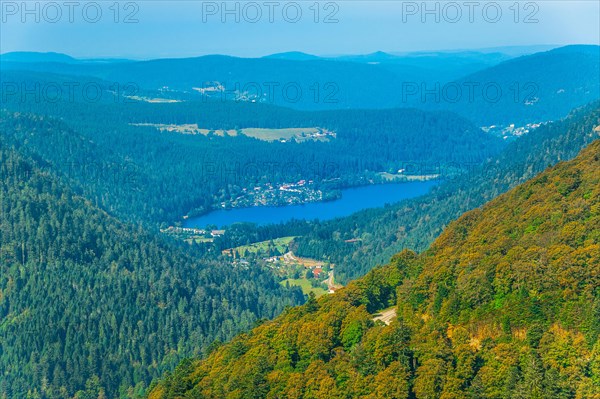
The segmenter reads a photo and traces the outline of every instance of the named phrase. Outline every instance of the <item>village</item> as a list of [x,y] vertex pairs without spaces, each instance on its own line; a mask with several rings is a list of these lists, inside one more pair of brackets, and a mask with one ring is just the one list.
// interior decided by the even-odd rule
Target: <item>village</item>
[[213,242],[216,237],[224,236],[226,230],[213,229],[209,230],[205,229],[185,227],[169,226],[168,228],[160,229],[161,234],[162,233],[184,241],[191,244],[194,240],[197,243]]
[[[342,286],[334,282],[334,265],[328,262],[296,256],[290,248],[295,236],[277,238],[270,240],[252,243],[222,250],[220,255],[230,261],[232,266],[245,268],[254,267],[265,267],[271,270],[280,279],[280,283],[285,286],[297,286],[301,288],[304,294],[314,293],[317,297],[327,294],[333,294]],[[224,235],[226,231],[217,229],[204,229],[187,227],[170,226],[159,231],[164,234],[188,243],[204,244],[213,243],[215,239]],[[349,243],[359,242],[360,239],[345,240]]]
[[515,124],[511,124],[507,126],[496,126],[498,125],[485,126],[481,128],[484,132],[489,133],[502,138],[505,140],[512,140],[520,137],[541,126],[544,123],[529,123],[523,126],[515,126]]
[[332,294],[342,286],[334,282],[334,265],[328,262],[307,258],[297,257],[290,249],[290,244],[295,237],[283,237],[275,239],[223,250],[222,254],[232,259],[234,265],[240,265],[248,267],[254,265],[270,268],[281,280],[281,285],[299,286],[307,296],[311,291],[317,296]]
[[240,208],[258,206],[274,206],[295,205],[336,199],[340,194],[335,191],[324,191],[316,187],[313,180],[300,180],[297,182],[286,182],[278,184],[267,183],[251,188],[243,188],[240,195],[235,198],[221,202],[218,207],[225,209]]

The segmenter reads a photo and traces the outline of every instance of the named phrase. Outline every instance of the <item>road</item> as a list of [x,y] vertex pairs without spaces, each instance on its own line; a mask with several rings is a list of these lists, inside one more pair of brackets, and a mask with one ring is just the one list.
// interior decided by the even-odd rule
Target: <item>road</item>
[[331,270],[328,277],[324,282],[327,284],[329,292],[330,291],[334,290],[337,288],[334,284],[334,272],[335,271]]
[[294,256],[292,252],[288,252],[284,254],[284,260],[289,263],[296,262],[298,261],[296,257]]
[[391,322],[396,316],[396,309],[397,308],[394,307],[387,309],[377,313],[373,319],[375,321],[379,320],[383,321],[388,326]]

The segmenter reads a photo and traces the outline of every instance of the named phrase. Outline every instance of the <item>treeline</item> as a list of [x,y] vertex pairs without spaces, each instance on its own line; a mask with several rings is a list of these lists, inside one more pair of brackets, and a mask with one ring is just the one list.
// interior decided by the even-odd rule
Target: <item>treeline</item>
[[[376,269],[334,294],[296,308],[217,349],[204,360],[185,360],[149,392],[150,399],[292,398],[297,399],[439,399],[443,398],[512,399],[588,399],[600,396],[600,174],[600,140],[596,140],[575,159],[549,170],[452,223],[427,251],[420,255],[406,250],[394,256],[390,264]],[[375,313],[391,306],[396,313],[389,325],[374,319]]]
[[[226,341],[239,332],[250,329],[259,319],[274,317],[287,307],[304,303],[304,298],[299,288],[285,289],[268,272],[255,269],[234,268],[227,264],[200,260],[140,229],[124,224],[75,194],[54,175],[52,165],[24,156],[6,142],[4,130],[0,142],[0,255],[2,272],[0,279],[0,398],[90,398],[139,397],[153,378],[170,369],[183,357],[202,355],[214,341]],[[42,119],[32,119],[27,126],[49,127]],[[46,130],[28,130],[32,137]],[[24,128],[22,120],[14,128]],[[60,149],[48,140],[47,145]]]

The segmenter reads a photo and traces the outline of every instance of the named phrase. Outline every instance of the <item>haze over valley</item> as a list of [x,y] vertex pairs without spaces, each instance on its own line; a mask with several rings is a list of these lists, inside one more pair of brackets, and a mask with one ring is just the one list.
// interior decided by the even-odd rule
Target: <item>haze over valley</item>
[[155,2],[76,3],[71,5],[47,2],[1,3],[0,106],[0,399],[599,399],[600,388],[600,6],[592,2],[527,2],[466,4],[437,2],[276,2],[268,15],[258,2]]

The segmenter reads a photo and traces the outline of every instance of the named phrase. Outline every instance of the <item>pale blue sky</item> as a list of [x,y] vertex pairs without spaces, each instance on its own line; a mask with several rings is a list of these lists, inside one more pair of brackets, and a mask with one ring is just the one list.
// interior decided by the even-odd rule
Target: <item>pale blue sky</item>
[[[80,57],[117,57],[140,58],[179,57],[219,53],[241,56],[260,56],[272,53],[295,50],[321,55],[368,53],[380,50],[390,52],[477,48],[513,45],[591,43],[600,45],[600,2],[596,0],[586,1],[553,1],[521,2],[515,7],[515,1],[477,2],[458,1],[427,2],[426,8],[434,13],[425,14],[421,1],[336,1],[328,2],[300,1],[213,2],[199,1],[121,1],[117,15],[114,1],[78,2],[71,10],[63,1],[49,2],[28,2],[29,14],[22,8],[22,1],[2,1],[0,9],[0,52],[19,51],[57,51]],[[238,9],[231,14],[224,14],[224,4],[230,9]],[[132,12],[134,23],[123,23]],[[258,18],[257,9],[263,14]]]

